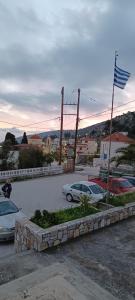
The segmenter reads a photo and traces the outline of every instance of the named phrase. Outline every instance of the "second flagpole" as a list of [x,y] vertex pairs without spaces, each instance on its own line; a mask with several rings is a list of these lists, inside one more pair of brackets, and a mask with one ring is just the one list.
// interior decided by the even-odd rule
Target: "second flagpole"
[[[107,180],[107,190],[108,192],[107,201],[109,197],[109,177],[110,171],[111,155],[111,145],[112,139],[111,141],[112,129],[112,122],[113,116],[114,100],[114,77],[113,80],[113,84],[112,97],[112,101],[111,114],[110,123],[109,138],[109,144],[108,159],[108,165]],[[114,72],[115,70],[116,62],[118,54],[117,55],[117,51],[115,51],[115,55],[114,68]]]

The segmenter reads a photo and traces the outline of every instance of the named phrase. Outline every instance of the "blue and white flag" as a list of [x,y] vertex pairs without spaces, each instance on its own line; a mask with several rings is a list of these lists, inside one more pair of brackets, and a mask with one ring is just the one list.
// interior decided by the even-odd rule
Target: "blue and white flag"
[[124,89],[125,86],[131,74],[128,72],[123,70],[115,65],[114,74],[114,85],[122,89]]

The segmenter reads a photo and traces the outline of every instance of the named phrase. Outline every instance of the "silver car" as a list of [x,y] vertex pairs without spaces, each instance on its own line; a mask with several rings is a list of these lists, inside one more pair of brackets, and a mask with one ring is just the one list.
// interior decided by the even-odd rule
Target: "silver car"
[[75,200],[76,201],[80,201],[80,197],[83,195],[85,195],[89,196],[90,200],[90,203],[94,203],[98,202],[104,198],[106,196],[107,192],[101,187],[97,184],[93,182],[85,181],[81,181],[76,183],[71,184],[67,184],[63,186],[63,193],[66,197],[67,201],[71,202],[71,201]]
[[4,200],[0,201],[0,241],[5,241],[14,239],[15,227],[15,222],[17,217],[21,217],[24,216],[24,215],[11,200]]

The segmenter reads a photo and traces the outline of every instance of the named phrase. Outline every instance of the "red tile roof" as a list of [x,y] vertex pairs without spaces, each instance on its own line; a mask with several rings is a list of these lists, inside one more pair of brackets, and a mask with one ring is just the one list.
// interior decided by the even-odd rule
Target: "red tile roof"
[[40,136],[35,134],[36,135],[33,135],[29,138],[32,139],[38,139],[42,140],[42,138]]
[[[127,136],[121,133],[117,132],[115,134],[114,132],[111,136],[111,141],[114,142],[121,142],[130,144],[134,144],[135,142],[135,140],[130,138]],[[101,140],[104,141],[110,141],[110,136],[108,136],[103,139]]]
[[90,141],[96,141],[96,139],[92,137],[84,137],[77,140],[80,141],[85,141],[86,143]]

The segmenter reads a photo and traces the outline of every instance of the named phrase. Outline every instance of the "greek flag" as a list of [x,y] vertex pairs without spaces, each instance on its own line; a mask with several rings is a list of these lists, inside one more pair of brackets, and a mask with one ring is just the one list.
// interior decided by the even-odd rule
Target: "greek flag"
[[114,74],[114,85],[122,89],[124,89],[125,86],[131,74],[128,72],[123,70],[115,65]]

